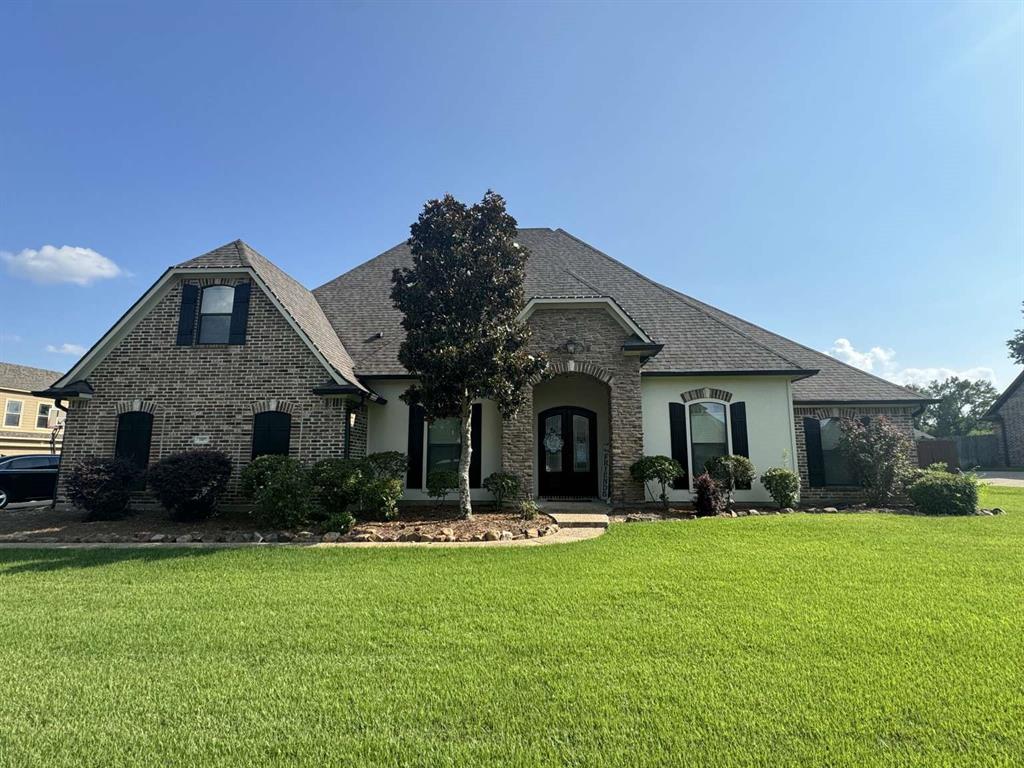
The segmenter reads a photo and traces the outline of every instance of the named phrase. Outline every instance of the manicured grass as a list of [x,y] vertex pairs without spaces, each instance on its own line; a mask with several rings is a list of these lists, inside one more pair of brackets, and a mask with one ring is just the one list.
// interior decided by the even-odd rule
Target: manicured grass
[[512,549],[7,550],[0,552],[0,764],[7,766],[329,765],[534,766],[567,765],[1012,765],[1024,762],[1024,490],[990,489],[982,501],[1009,510],[1002,518],[931,518],[877,515],[806,515],[616,526],[603,538],[573,545]]

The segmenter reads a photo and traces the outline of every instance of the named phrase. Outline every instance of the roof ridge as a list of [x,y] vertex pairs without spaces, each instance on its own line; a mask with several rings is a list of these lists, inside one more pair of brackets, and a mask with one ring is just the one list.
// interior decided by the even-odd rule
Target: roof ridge
[[398,243],[373,257],[362,262],[356,265],[315,288],[309,290],[316,296],[316,292],[338,281],[354,272],[382,259],[408,243],[408,238]]
[[653,286],[669,294],[673,298],[700,312],[713,321],[748,340],[773,355],[798,369],[807,370],[804,366],[754,338],[745,332],[722,320],[706,310],[700,303],[646,276],[590,244],[559,227],[556,231],[564,235],[609,261],[619,266]]
[[1006,390],[999,395],[986,412],[983,418],[990,419],[997,416],[996,412],[1020,386],[1024,381],[1024,370],[1022,370],[1014,379],[1006,389]]

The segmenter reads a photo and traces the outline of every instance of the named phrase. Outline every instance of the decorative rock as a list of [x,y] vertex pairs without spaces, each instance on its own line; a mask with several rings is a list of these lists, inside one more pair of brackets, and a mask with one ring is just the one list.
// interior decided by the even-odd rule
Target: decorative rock
[[499,535],[500,535],[500,540],[504,541],[513,539],[513,535],[511,531],[506,530],[502,530]]
[[372,532],[364,532],[353,536],[353,541],[358,542],[378,542],[381,540],[379,536]]
[[193,540],[192,536],[188,534],[183,534],[174,539],[175,543],[191,543]]
[[525,537],[531,539],[540,538],[540,531],[536,528],[530,528],[525,531]]
[[525,534],[519,533],[521,534],[517,534],[513,535],[513,540],[523,540],[526,538]]
[[795,512],[794,508],[789,507],[785,507],[780,510],[780,513],[785,514],[790,514]]
[[149,539],[150,542],[155,543],[159,543],[165,541],[167,537],[163,534],[156,533],[152,535]]
[[821,511],[824,513],[838,513],[839,510],[835,507],[826,507]]
[[500,540],[500,533],[496,531],[492,530],[487,530],[483,535],[482,540],[489,541],[496,541]]
[[991,511],[993,515],[1000,515],[1005,514],[1004,510],[1001,508],[995,507],[997,508],[992,508]]
[[455,539],[455,532],[453,528],[447,527],[441,529],[440,534],[444,536],[447,540],[451,541]]
[[341,533],[336,531],[330,531],[325,533],[322,537],[322,541],[326,543],[330,543],[337,542],[341,537]]
[[279,540],[279,534],[275,532],[270,532],[264,539],[265,542],[270,543],[277,543]]
[[747,511],[748,515],[753,516],[757,516],[761,514],[757,509],[750,509],[748,510]]

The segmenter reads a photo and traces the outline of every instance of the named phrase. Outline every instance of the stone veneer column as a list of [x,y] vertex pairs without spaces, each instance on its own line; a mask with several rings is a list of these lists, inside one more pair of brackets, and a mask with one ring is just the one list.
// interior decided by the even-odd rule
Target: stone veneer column
[[532,384],[525,395],[523,405],[514,416],[504,419],[502,434],[502,460],[501,464],[503,472],[516,475],[520,481],[522,492],[517,500],[534,497],[533,459],[534,444],[533,423],[533,389]]
[[643,455],[643,437],[642,412],[639,368],[635,371],[623,372],[616,375],[610,386],[609,419],[611,466],[611,480],[610,484],[611,500],[616,503],[644,502],[643,485],[630,477],[630,466]]

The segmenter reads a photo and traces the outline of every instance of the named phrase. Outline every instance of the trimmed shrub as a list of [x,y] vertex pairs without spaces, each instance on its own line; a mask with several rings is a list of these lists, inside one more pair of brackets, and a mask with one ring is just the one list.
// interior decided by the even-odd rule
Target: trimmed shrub
[[970,474],[954,474],[946,472],[925,471],[906,489],[916,508],[926,515],[971,515],[976,512],[978,505],[979,483],[975,476]]
[[360,489],[365,476],[365,467],[360,459],[349,459],[331,458],[318,461],[310,467],[309,472],[317,508],[313,512],[315,519],[325,521],[335,516],[350,515],[347,509],[358,501]]
[[408,467],[408,462],[405,454],[395,451],[368,454],[363,460],[364,466],[364,472],[370,479],[395,479],[400,481],[404,480]]
[[755,468],[749,458],[737,455],[727,455],[711,458],[705,464],[705,469],[719,485],[726,496],[727,502],[731,504],[734,489],[749,489],[755,476]]
[[150,468],[147,474],[147,485],[152,494],[169,513],[173,520],[187,522],[203,520],[213,513],[220,498],[227,488],[232,466],[229,457],[221,451],[202,449],[171,454],[162,459]]
[[336,531],[343,534],[348,532],[355,523],[354,517],[347,511],[333,513],[329,515],[322,521],[321,526],[325,531]]
[[672,458],[662,455],[644,456],[630,466],[630,474],[633,479],[643,483],[648,493],[653,497],[655,496],[649,484],[655,482],[660,486],[660,492],[657,496],[666,507],[669,501],[667,491],[668,486],[672,484],[675,479],[683,474],[683,470],[680,464]]
[[532,520],[536,518],[540,511],[538,504],[532,499],[527,498],[521,501],[518,508],[520,516],[525,520]]
[[760,476],[760,481],[779,508],[794,507],[800,488],[799,476],[788,469],[775,467],[767,470]]
[[86,511],[86,519],[91,521],[117,519],[126,515],[130,499],[144,473],[134,465],[121,459],[92,457],[83,460],[73,467],[66,478],[68,495],[72,503]]
[[724,511],[726,507],[725,495],[721,486],[709,473],[705,472],[695,478],[694,483],[694,505],[698,516],[712,516]]
[[853,419],[842,419],[839,447],[851,464],[860,485],[865,491],[866,501],[872,505],[883,506],[893,497],[901,493],[914,473],[909,461],[910,441],[904,433],[896,428],[884,417],[873,417],[867,425]]
[[285,456],[261,456],[253,460],[242,472],[242,491],[254,502],[253,514],[259,524],[275,528],[294,528],[304,526],[312,519],[313,507],[313,489],[308,470],[298,461]]
[[446,496],[458,487],[458,476],[456,472],[451,470],[438,470],[428,474],[426,480],[426,489],[429,496],[439,500],[443,503]]
[[358,517],[362,519],[385,521],[394,519],[398,515],[397,504],[403,493],[403,484],[401,480],[392,477],[364,480],[360,492]]
[[494,496],[496,508],[500,510],[507,499],[517,497],[521,492],[521,484],[518,476],[513,474],[496,472],[488,476],[482,483],[483,487]]

